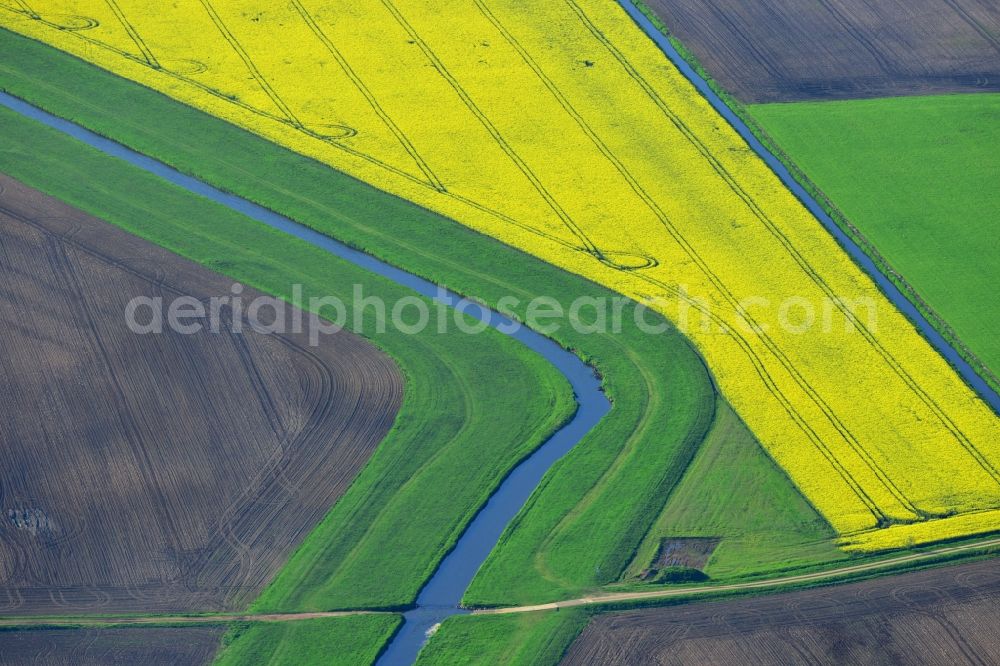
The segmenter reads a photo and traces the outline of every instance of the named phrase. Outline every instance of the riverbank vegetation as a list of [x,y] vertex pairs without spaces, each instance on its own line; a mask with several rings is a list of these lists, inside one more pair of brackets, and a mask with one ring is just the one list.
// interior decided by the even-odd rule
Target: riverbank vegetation
[[[456,331],[442,336],[431,330],[412,336],[390,327],[369,338],[397,361],[405,379],[403,403],[393,428],[333,510],[292,557],[292,562],[264,592],[268,604],[280,610],[344,607],[386,607],[410,604],[420,587],[504,474],[573,413],[573,400],[568,384],[555,368],[517,342],[491,329],[473,337]],[[0,109],[6,140],[0,152],[0,170],[115,225],[262,291],[291,299],[292,284],[302,284],[304,298],[332,295],[351,303],[353,284],[363,284],[370,293],[393,302],[413,292],[315,247],[171,185],[158,178],[8,110]],[[323,575],[322,582],[344,580],[341,586],[302,587],[300,574]],[[368,309],[362,330],[375,331],[375,311]],[[517,420],[504,419],[496,414],[518,414]]]
[[[652,308],[685,329],[736,412],[852,550],[876,551],[988,531],[996,524],[1000,483],[1000,421],[798,201],[616,3],[587,0],[538,4],[476,0],[445,14],[427,4],[374,3],[362,14],[344,10],[336,22],[307,2],[273,3],[253,17],[236,3],[206,2],[195,11],[165,6],[161,12],[116,11],[99,2],[67,3],[62,12],[5,11],[0,19],[8,27],[49,43],[400,196],[635,300],[651,299]],[[673,423],[674,453],[686,450],[684,427]],[[608,569],[582,549],[576,579],[585,567]],[[274,57],[277,43],[296,43],[296,49]],[[575,547],[568,543],[552,557],[572,556]],[[293,189],[300,199],[310,190],[299,180]],[[628,109],[623,117],[606,114],[608,108]],[[554,38],[550,25],[566,26]],[[671,466],[660,481],[677,475]]]

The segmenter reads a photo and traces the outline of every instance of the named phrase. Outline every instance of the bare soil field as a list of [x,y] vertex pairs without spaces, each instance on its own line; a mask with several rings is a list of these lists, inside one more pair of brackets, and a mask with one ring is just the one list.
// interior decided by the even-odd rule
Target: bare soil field
[[710,602],[597,616],[574,643],[562,663],[570,665],[647,664],[948,664],[1000,664],[1000,560],[992,560],[923,571],[863,582],[733,601]]
[[715,549],[720,544],[720,539],[695,537],[693,538],[666,538],[662,539],[654,564],[658,568],[678,566],[700,569],[704,568]]
[[[233,610],[248,604],[348,486],[391,426],[402,396],[402,381],[392,361],[361,338],[345,332],[324,336],[319,346],[309,347],[306,334],[263,335],[245,323],[239,335],[225,325],[216,333],[137,335],[126,327],[125,306],[134,297],[194,296],[202,301],[231,294],[232,281],[4,177],[0,178],[0,406],[0,615]],[[245,303],[258,294],[247,288],[242,294]]]
[[9,631],[0,631],[0,666],[36,665],[57,666],[123,665],[140,664],[147,666],[199,666],[210,662],[219,645],[224,628],[131,628],[127,629],[52,629]]
[[773,0],[766,2],[746,2],[742,0],[644,0],[669,29],[693,53],[720,84],[740,100],[749,103],[983,91],[1000,91],[1000,5],[989,0]]

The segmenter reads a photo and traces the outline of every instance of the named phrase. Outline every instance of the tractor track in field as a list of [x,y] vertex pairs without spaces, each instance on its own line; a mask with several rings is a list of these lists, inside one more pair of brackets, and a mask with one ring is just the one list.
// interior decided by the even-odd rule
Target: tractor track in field
[[[945,547],[922,553],[902,555],[874,562],[866,562],[830,570],[732,584],[682,587],[634,592],[603,592],[585,597],[546,604],[505,608],[474,610],[476,614],[529,612],[539,610],[555,610],[568,607],[623,603],[638,601],[674,598],[694,598],[711,594],[735,593],[762,588],[767,589],[800,584],[831,582],[837,579],[862,575],[868,572],[887,570],[894,567],[922,563],[977,548],[987,548],[1000,545],[1000,538],[975,544]],[[73,625],[86,624],[148,624],[152,623],[205,624],[247,621],[291,621],[372,613],[377,611],[344,611],[279,614],[240,614],[185,616],[153,615],[143,616],[92,618],[39,618],[36,624],[64,623]],[[407,612],[407,623],[400,635],[408,633],[415,634],[423,628],[459,611],[456,597],[447,599],[447,607],[433,603],[428,603],[423,591],[416,607]],[[630,184],[637,185],[636,181],[615,156],[601,143],[567,102],[563,105],[578,121],[583,129],[614,164]],[[16,618],[0,618],[0,626],[20,626],[29,621]],[[447,558],[424,591],[434,587],[435,579],[441,578],[449,563]],[[589,239],[583,233],[577,234],[582,244],[587,245]],[[847,439],[853,439],[852,435],[843,428],[837,427]],[[294,116],[287,114],[292,125],[301,125]],[[227,197],[225,204],[232,208],[235,197]],[[892,481],[887,479],[881,479],[889,489],[893,489]],[[585,249],[598,256],[601,252],[595,247]],[[286,231],[290,230],[266,220],[260,220]],[[654,210],[669,227],[664,215],[654,207]],[[900,495],[901,504],[907,505],[910,501]],[[909,387],[920,395],[919,387],[913,384]],[[207,9],[211,7],[209,0],[201,0]],[[507,36],[513,47],[519,49],[511,37]],[[535,71],[545,83],[545,77],[540,71]],[[965,437],[959,432],[954,432],[959,439]],[[385,0],[385,4],[391,7],[391,0]],[[445,593],[443,588],[432,592]],[[421,614],[421,608],[426,608],[428,612]],[[788,367],[789,372],[796,374],[792,368]],[[553,87],[553,94],[560,95]],[[934,411],[935,405],[927,405]],[[477,2],[482,9],[486,6]],[[260,85],[266,89],[266,82]],[[157,171],[146,166],[147,170]],[[238,45],[233,46],[239,52]],[[991,470],[995,476],[997,470]],[[180,186],[191,188],[186,184]],[[618,269],[625,270],[625,266]],[[220,30],[225,31],[221,25]]]
[[[4,289],[0,318],[0,347],[6,366],[5,418],[0,425],[0,513],[0,612],[6,615],[120,614],[237,611],[253,599],[296,544],[340,497],[392,425],[402,396],[402,378],[389,358],[350,332],[313,349],[306,335],[290,331],[268,337],[248,329],[247,334],[163,331],[156,337],[134,336],[121,314],[132,296],[171,300],[182,296],[203,303],[230,289],[231,281],[0,173],[0,274]],[[228,308],[218,315],[250,329],[249,321]],[[275,542],[260,540],[261,532],[271,535]],[[185,473],[195,464],[199,474]]]
[[832,586],[786,591],[774,594],[654,608],[626,610],[594,616],[559,661],[564,666],[596,666],[644,664],[687,664],[753,663],[777,666],[790,663],[843,663],[948,664],[974,666],[1000,663],[1000,644],[995,639],[995,627],[1000,619],[1000,566],[995,558],[946,567],[940,567]]
[[[461,596],[507,526],[528,499],[550,467],[588,434],[612,407],[593,368],[543,335],[513,322],[504,315],[474,303],[435,284],[379,260],[261,206],[222,191],[151,158],[0,91],[0,105],[71,136],[104,153],[146,171],[196,195],[202,196],[274,229],[290,235],[429,298],[443,302],[513,338],[554,365],[573,388],[578,408],[573,417],[512,469],[460,535],[457,542],[419,592],[415,605],[404,613],[405,622],[381,658],[394,662],[412,661],[425,640],[427,629],[452,615],[464,612],[460,605]],[[27,623],[14,617],[0,618],[0,626],[107,624],[147,624],[154,623],[205,624],[244,621],[302,620],[362,613],[337,611],[331,614],[252,615],[248,614],[181,616],[169,615],[42,619]]]

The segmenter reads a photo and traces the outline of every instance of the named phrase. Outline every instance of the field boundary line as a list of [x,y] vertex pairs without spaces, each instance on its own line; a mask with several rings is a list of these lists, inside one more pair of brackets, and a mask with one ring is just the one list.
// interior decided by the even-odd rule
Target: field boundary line
[[220,33],[244,63],[253,78],[273,102],[282,112],[296,129],[304,129],[304,125],[292,110],[277,93],[244,48],[226,25],[209,0],[199,0]]
[[381,0],[383,4],[397,22],[413,40],[436,70],[455,92],[467,108],[483,126],[501,149],[529,181],[550,208],[578,239],[584,246],[585,251],[600,260],[604,258],[604,254],[588,237],[542,182],[540,178],[521,156],[516,152],[500,131],[445,65],[440,58],[407,20],[391,0]]
[[991,388],[1000,387],[1000,379],[975,352],[968,347],[953,328],[920,294],[917,290],[889,261],[856,225],[851,222],[846,215],[819,186],[813,182],[769,133],[753,118],[744,112],[739,115],[748,127],[786,167],[799,184],[826,209],[832,220],[842,228],[884,274],[914,305],[941,335],[970,365],[974,367]]
[[[650,591],[601,593],[578,598],[540,604],[507,607],[471,609],[470,615],[497,615],[525,613],[635,601],[681,598],[765,589],[801,583],[831,581],[856,574],[863,574],[910,563],[932,562],[939,558],[996,547],[1000,547],[1000,536],[979,542],[940,548],[925,552],[903,555],[875,562],[862,563],[823,571],[753,581],[712,586],[692,586]],[[80,616],[0,617],[0,627],[59,627],[160,624],[197,625],[239,622],[286,622],[365,615],[381,615],[398,614],[393,611],[367,610],[343,610],[294,613],[232,613],[213,615],[186,615]]]
[[[925,406],[930,410],[974,460],[1000,485],[1000,474],[937,402],[923,388],[850,308],[844,304],[824,278],[818,273],[750,193],[738,182],[735,175],[721,162],[682,118],[672,111],[667,103],[643,75],[634,67],[620,50],[593,23],[575,0],[565,0],[594,36],[615,58],[661,111],[707,161],[711,167],[775,238],[800,268],[830,299],[837,308],[862,334],[869,344]],[[918,515],[923,515],[914,507],[909,507]]]
[[162,69],[160,64],[150,48],[145,42],[132,24],[127,18],[116,0],[107,0],[107,4],[125,29],[129,36],[140,50],[148,65],[154,69]]
[[584,597],[535,605],[473,609],[471,615],[496,615],[521,613],[622,602],[690,597],[720,593],[749,591],[812,582],[832,581],[844,577],[894,567],[901,564],[924,562],[969,551],[986,550],[1000,545],[1000,536],[988,540],[970,544],[940,548],[930,551],[899,556],[875,562],[864,563],[823,571],[746,582],[719,585],[693,586],[651,591],[600,593]]
[[[873,244],[805,173],[749,113],[745,107],[714,81],[694,55],[680,43],[643,0],[616,0],[706,99],[765,161],[772,170],[792,191],[846,250],[854,262],[874,280],[879,288],[901,311],[940,355],[955,369],[964,382],[996,413],[1000,413],[1000,379],[961,339],[953,328],[920,296],[918,291],[895,269]],[[898,299],[891,291],[899,292]]]

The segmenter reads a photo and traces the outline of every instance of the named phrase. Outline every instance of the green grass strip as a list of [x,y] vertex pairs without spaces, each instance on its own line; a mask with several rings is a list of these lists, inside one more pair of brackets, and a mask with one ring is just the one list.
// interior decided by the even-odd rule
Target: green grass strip
[[721,539],[703,570],[714,580],[720,582],[846,560],[849,556],[835,546],[835,534],[791,484],[786,475],[758,444],[746,426],[726,403],[720,403],[713,427],[686,474],[669,499],[663,512],[647,535],[628,571],[627,579],[636,579],[656,557],[662,539],[696,537]]
[[[382,193],[326,166],[40,44],[0,30],[0,87],[220,187],[248,198],[395,265],[494,305],[505,295],[522,299],[514,314],[523,317],[527,301],[540,294],[555,297],[566,307],[577,296],[611,300],[617,295],[405,201]],[[637,329],[631,303],[625,307],[620,332],[586,335],[564,327],[551,336],[598,368],[614,408],[598,427],[551,471],[478,576],[467,600],[476,603],[529,603],[572,596],[619,579],[712,425],[717,399],[710,375],[692,346],[673,329],[654,337]],[[362,535],[339,539],[346,526],[365,524],[344,501],[344,514],[335,512],[316,531],[254,608],[264,610],[338,608],[369,599],[372,585],[382,591],[379,602],[412,598],[408,590],[392,593],[411,554],[396,548],[345,551]],[[500,403],[488,406],[491,414],[504,415],[500,428],[522,419],[519,412]],[[451,489],[446,485],[428,492],[445,497]],[[414,523],[424,520],[424,513],[412,513]],[[503,369],[494,363],[482,373]]]
[[340,618],[311,619],[292,622],[268,622],[242,623],[231,627],[223,638],[222,646],[214,662],[214,666],[241,666],[249,664],[256,666],[355,666],[372,663],[381,650],[402,623],[402,618],[397,615],[360,615]]
[[[394,427],[348,491],[292,558],[292,566],[268,590],[276,609],[403,606],[409,603],[482,503],[508,471],[572,414],[574,404],[568,383],[546,360],[492,329],[474,337],[462,333],[406,335],[389,326],[372,340],[396,359],[406,379],[404,400]],[[293,283],[303,284],[304,297],[333,295],[349,303],[354,284],[363,284],[368,293],[391,301],[413,293],[312,246],[195,195],[6,109],[0,109],[5,141],[0,148],[0,170],[126,230],[249,285],[290,299]],[[301,577],[319,569],[326,587],[300,586]],[[375,331],[375,310],[368,309],[364,329]],[[496,413],[517,415],[498,427]]]

